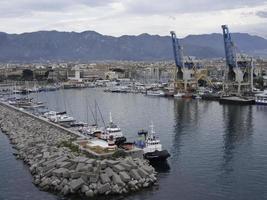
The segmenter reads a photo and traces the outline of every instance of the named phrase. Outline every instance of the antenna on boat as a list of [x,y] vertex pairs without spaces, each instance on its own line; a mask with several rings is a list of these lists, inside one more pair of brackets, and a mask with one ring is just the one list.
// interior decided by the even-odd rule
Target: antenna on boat
[[151,122],[151,126],[150,124],[151,132],[152,136],[155,132],[154,129],[154,125],[152,120]]

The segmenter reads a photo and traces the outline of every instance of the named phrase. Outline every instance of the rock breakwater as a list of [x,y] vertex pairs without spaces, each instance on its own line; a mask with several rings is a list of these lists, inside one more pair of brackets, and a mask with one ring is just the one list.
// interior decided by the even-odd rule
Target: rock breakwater
[[92,197],[99,195],[120,194],[132,192],[151,186],[156,182],[156,173],[153,167],[150,166],[147,161],[142,159],[129,157],[113,159],[101,159],[90,158],[77,149],[63,145],[68,141],[76,140],[76,136],[65,132],[46,123],[36,119],[24,113],[4,105],[0,105],[0,125],[2,132],[8,136],[14,148],[14,154],[17,158],[22,160],[27,164],[32,175],[34,184],[43,190],[56,192],[63,195],[76,194]]

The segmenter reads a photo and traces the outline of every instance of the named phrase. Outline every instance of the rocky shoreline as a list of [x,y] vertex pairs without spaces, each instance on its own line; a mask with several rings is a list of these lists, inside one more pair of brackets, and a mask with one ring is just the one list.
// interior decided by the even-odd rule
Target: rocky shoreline
[[119,194],[125,194],[143,189],[152,185],[157,181],[156,177],[156,173],[153,167],[149,165],[147,161],[142,159],[129,157],[123,157],[111,159],[104,159],[102,160],[89,157],[77,149],[65,144],[77,138],[73,135],[67,134],[54,127],[16,110],[0,105],[0,127],[3,133],[7,135],[14,148],[14,154],[17,158],[22,160],[27,164],[32,175],[34,184],[42,190],[54,192],[64,195],[77,194],[83,196],[91,197],[100,195]]

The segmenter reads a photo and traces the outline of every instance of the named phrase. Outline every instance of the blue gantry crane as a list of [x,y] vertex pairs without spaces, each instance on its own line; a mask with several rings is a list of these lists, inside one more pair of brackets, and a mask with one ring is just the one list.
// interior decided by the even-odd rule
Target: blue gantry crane
[[251,89],[253,86],[253,78],[250,77],[248,73],[253,74],[252,59],[248,60],[241,60],[237,58],[237,54],[236,49],[232,40],[231,35],[229,31],[229,29],[227,25],[222,25],[224,43],[225,51],[226,64],[228,68],[226,73],[225,74],[225,82],[224,86],[228,89],[230,88],[232,89],[231,93],[232,92],[236,89],[234,88],[237,87],[237,93],[240,94],[241,90],[241,86],[244,86],[251,85]]
[[170,32],[173,46],[173,50],[176,67],[179,69],[182,69],[184,66],[183,49],[183,48],[180,44],[178,38],[176,37],[176,33],[173,31]]
[[173,52],[175,61],[176,68],[177,66],[176,80],[183,80],[184,77],[183,76],[184,61],[183,48],[180,43],[177,37],[175,32],[173,31],[170,32],[171,36],[173,48]]
[[197,85],[197,83],[195,75],[196,74],[195,63],[191,57],[187,57],[186,60],[183,53],[183,48],[181,44],[174,31],[170,31],[172,43],[174,57],[176,68],[177,68],[176,73],[175,79],[176,81],[176,90],[182,90],[186,92],[187,92],[187,87],[188,85],[191,89],[193,85]]
[[238,66],[237,63],[236,52],[233,41],[232,40],[231,35],[229,31],[229,29],[227,25],[222,25],[223,34],[224,44],[225,51],[226,63],[229,68],[228,73],[227,79],[230,81],[235,81],[236,79],[235,70]]
[[227,25],[222,25],[223,32],[224,44],[225,50],[226,62],[229,67],[233,68],[237,67],[236,53],[233,41],[232,40],[231,35],[229,31],[229,29]]

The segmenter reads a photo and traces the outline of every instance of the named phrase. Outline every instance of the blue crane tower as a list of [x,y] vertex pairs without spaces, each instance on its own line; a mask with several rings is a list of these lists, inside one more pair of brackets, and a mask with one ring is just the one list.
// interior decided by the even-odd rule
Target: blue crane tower
[[183,48],[179,42],[178,38],[176,37],[176,33],[173,31],[170,32],[172,41],[174,57],[175,61],[175,64],[177,68],[177,72],[176,79],[178,80],[182,80],[183,78],[183,71],[182,71],[184,67],[184,61]]
[[174,59],[176,67],[177,67],[176,80],[183,80],[185,78],[184,75],[184,66],[185,68],[184,59],[183,48],[178,39],[174,31],[170,31],[171,35],[173,50]]
[[173,31],[169,32],[171,33],[172,42],[173,46],[173,51],[174,55],[175,63],[177,67],[178,68],[182,68],[184,67],[183,52],[183,48],[180,44],[178,38],[177,40],[176,33]]
[[[227,25],[222,25],[224,43],[225,51],[226,62],[228,69],[228,74],[226,71],[225,76],[224,90],[225,89],[226,89],[230,92],[234,92],[237,88],[237,94],[241,94],[241,85],[244,90],[248,90],[253,88],[253,60],[251,57],[249,60],[244,58],[241,59],[240,54],[237,60],[237,54],[236,49],[233,42]],[[248,86],[252,86],[249,89]]]
[[226,63],[229,68],[228,74],[228,78],[226,78],[230,81],[235,81],[236,79],[234,69],[238,68],[236,56],[236,53],[233,41],[232,40],[231,35],[229,31],[229,29],[227,25],[222,25],[223,33],[224,45],[225,49]]
[[183,53],[183,48],[179,41],[179,40],[176,36],[175,32],[173,31],[170,32],[171,35],[173,50],[176,68],[177,68],[175,79],[176,79],[176,88],[180,90],[182,89],[182,87],[178,87],[178,83],[179,81],[179,85],[183,85],[183,90],[186,91],[187,91],[187,85],[192,85],[194,81],[193,80],[192,78],[194,73],[193,69],[194,67],[194,63],[190,57],[189,56],[189,61],[185,61]]

